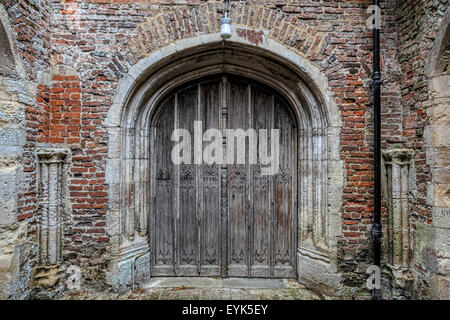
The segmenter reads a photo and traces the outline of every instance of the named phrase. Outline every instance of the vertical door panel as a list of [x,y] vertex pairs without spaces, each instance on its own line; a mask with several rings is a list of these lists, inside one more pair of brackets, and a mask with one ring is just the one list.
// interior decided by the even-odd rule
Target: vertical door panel
[[[248,244],[249,238],[247,210],[247,197],[246,188],[248,172],[246,164],[230,164],[228,167],[228,232],[228,276],[234,277],[245,276],[249,276],[248,263],[249,259],[248,254]],[[248,103],[247,86],[241,83],[229,82],[228,91],[229,102],[227,107],[228,111],[228,122],[227,129],[241,129],[246,130],[248,126]],[[235,138],[234,145],[234,155],[236,160],[238,143]],[[228,145],[232,142],[227,140]]]
[[194,121],[197,120],[197,99],[198,93],[197,86],[192,86],[177,93],[177,109],[178,127],[189,131],[191,138],[191,164],[180,163],[179,168],[179,201],[178,236],[179,241],[177,250],[178,254],[178,263],[176,273],[180,276],[193,276],[198,275],[198,234],[196,180],[197,177],[196,166],[193,162],[194,156],[193,144],[194,134]]
[[174,125],[174,100],[172,97],[163,108],[155,128],[152,132],[154,144],[152,148],[153,153],[152,158],[154,171],[154,190],[152,207],[154,214],[152,217],[152,228],[151,232],[153,253],[152,257],[153,261],[152,273],[155,275],[175,275],[174,265],[175,261],[174,220],[173,202],[174,190],[174,181],[173,168],[170,156],[172,145],[170,138]]
[[274,277],[284,277],[295,276],[295,252],[293,249],[295,231],[294,226],[295,213],[294,208],[294,201],[295,193],[293,193],[293,183],[296,175],[294,162],[295,154],[294,142],[295,136],[293,133],[292,124],[289,116],[286,111],[286,106],[277,99],[275,99],[275,128],[280,130],[280,164],[278,172],[274,177]]
[[[202,174],[201,199],[203,206],[201,222],[201,275],[208,276],[221,276],[221,244],[220,197],[220,164],[207,164],[203,163],[201,172]],[[201,85],[200,92],[200,119],[203,125],[203,131],[210,129],[219,129],[220,102],[219,81],[206,83]],[[203,142],[203,151],[211,142]],[[219,141],[221,146],[223,141]]]
[[[272,187],[271,182],[272,178],[270,176],[261,174],[261,168],[268,166],[261,164],[260,157],[257,164],[252,165],[252,175],[253,179],[252,188],[252,215],[251,233],[252,239],[252,247],[250,251],[251,259],[251,277],[271,277],[271,236],[272,232],[271,228],[272,200]],[[260,129],[265,129],[270,130],[273,126],[273,106],[272,95],[268,94],[256,86],[252,86],[252,109],[253,127],[258,133]],[[258,138],[258,151],[261,143],[265,143],[270,152],[270,145],[269,141],[263,141]]]

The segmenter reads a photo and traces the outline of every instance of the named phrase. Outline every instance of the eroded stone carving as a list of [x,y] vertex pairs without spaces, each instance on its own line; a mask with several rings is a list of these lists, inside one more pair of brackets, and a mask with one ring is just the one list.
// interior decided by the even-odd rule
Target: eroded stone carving
[[388,266],[392,279],[392,294],[394,298],[401,298],[412,283],[413,279],[410,269],[411,251],[410,216],[408,202],[410,168],[413,151],[406,149],[394,149],[385,151],[383,154],[385,161],[387,177],[388,227],[387,225],[388,235],[389,261]]
[[62,225],[65,208],[64,204],[66,176],[67,171],[66,162],[70,151],[67,149],[55,149],[47,148],[38,150],[37,154],[39,161],[39,210],[40,208],[39,254],[40,264],[45,265],[55,265],[61,263],[62,235]]

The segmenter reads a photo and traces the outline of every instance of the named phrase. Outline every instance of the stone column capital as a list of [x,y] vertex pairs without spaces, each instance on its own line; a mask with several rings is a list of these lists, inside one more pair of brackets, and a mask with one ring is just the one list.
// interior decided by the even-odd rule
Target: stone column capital
[[36,153],[41,163],[60,163],[65,161],[70,153],[70,149],[66,148],[40,148],[38,149],[37,149]]
[[414,152],[412,149],[387,149],[389,150],[384,150],[382,151],[385,162],[391,164],[393,163],[401,165],[401,164],[405,164],[409,163],[413,156]]

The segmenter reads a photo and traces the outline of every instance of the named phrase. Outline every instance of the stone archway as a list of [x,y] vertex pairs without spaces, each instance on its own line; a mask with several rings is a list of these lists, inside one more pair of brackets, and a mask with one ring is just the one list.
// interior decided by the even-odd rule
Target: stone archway
[[450,122],[448,118],[448,109],[450,98],[450,93],[448,89],[450,85],[450,10],[442,23],[441,29],[438,34],[435,45],[431,54],[428,68],[429,86],[429,97],[426,103],[429,122],[425,130],[425,137],[428,148],[429,159],[434,161],[431,165],[433,180],[433,190],[429,190],[435,197],[434,205],[438,207],[450,207],[450,182],[447,170],[449,163],[444,162],[445,156],[450,150],[450,143],[445,133],[450,129]]
[[10,46],[9,39],[4,26],[3,23],[0,23],[0,74],[10,74],[15,72],[15,67],[14,56]]
[[450,165],[448,158],[450,151],[450,140],[448,134],[450,127],[449,109],[450,100],[450,9],[441,23],[441,27],[437,35],[433,49],[431,53],[427,73],[428,79],[428,99],[425,104],[428,121],[424,131],[424,137],[427,153],[427,163],[430,167],[432,178],[427,187],[427,203],[433,207],[432,226],[419,223],[416,231],[415,256],[415,262],[424,266],[430,270],[430,280],[434,289],[431,293],[433,298],[440,299],[448,299],[450,284],[450,249],[448,240],[450,236],[450,224],[448,219],[450,212],[450,175],[448,169]]
[[199,78],[224,72],[253,79],[277,90],[288,102],[299,125],[298,212],[297,274],[299,279],[305,282],[309,280],[333,287],[339,287],[339,277],[337,273],[337,239],[341,231],[340,211],[343,182],[343,166],[339,154],[340,115],[327,84],[325,75],[311,63],[271,39],[265,39],[257,48],[236,35],[233,42],[218,42],[219,34],[210,34],[203,36],[179,41],[160,50],[140,61],[121,82],[113,104],[106,121],[109,133],[109,153],[107,163],[107,180],[109,184],[110,209],[108,215],[108,230],[112,245],[112,262],[108,280],[115,285],[126,285],[133,281],[144,280],[150,276],[148,228],[149,196],[149,147],[152,143],[149,138],[149,125],[156,106],[167,93],[182,84]]
[[30,101],[29,83],[25,81],[26,76],[15,45],[14,33],[9,22],[9,16],[1,3],[0,6],[0,299],[15,297],[18,293],[21,282],[29,281],[20,277],[20,258],[27,235],[27,221],[18,221],[18,207],[19,197],[23,187],[24,175],[23,155],[26,142],[25,113],[25,104]]

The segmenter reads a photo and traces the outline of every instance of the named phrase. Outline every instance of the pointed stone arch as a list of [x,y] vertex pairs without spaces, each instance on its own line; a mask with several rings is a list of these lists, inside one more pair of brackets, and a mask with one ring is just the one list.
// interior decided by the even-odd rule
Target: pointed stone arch
[[1,4],[0,7],[0,76],[6,76],[14,78],[18,77],[25,78],[25,74],[23,66],[20,59],[16,55],[16,47],[14,41],[13,31],[9,22],[9,18],[7,13]]
[[[428,82],[428,100],[424,102],[428,120],[424,132],[424,141],[426,146],[427,162],[431,172],[431,181],[427,187],[427,202],[432,208],[432,227],[421,223],[415,234],[415,239],[420,239],[426,234],[430,234],[426,242],[416,240],[415,249],[415,262],[429,268],[432,262],[431,282],[437,284],[432,297],[436,299],[447,299],[450,285],[449,256],[450,249],[448,243],[450,235],[450,226],[448,217],[450,213],[450,180],[448,155],[450,151],[450,141],[447,136],[450,129],[449,107],[450,103],[450,94],[449,90],[450,84],[450,9],[448,9],[443,19],[435,40],[434,46],[430,54],[430,58],[427,70]],[[438,253],[433,259],[424,259],[426,250],[431,250]]]
[[0,187],[0,252],[2,252],[1,261],[2,267],[0,271],[0,299],[16,297],[19,292],[19,285],[22,280],[19,275],[20,263],[19,257],[21,256],[27,233],[27,223],[23,221],[18,221],[18,204],[23,185],[24,166],[23,154],[26,141],[25,114],[25,101],[30,101],[29,83],[25,81],[26,77],[15,43],[15,37],[6,11],[3,4],[0,4]]
[[312,63],[272,39],[264,36],[257,46],[235,33],[232,41],[222,42],[218,33],[203,35],[178,41],[160,49],[139,61],[121,81],[105,123],[109,133],[109,150],[107,162],[107,181],[109,185],[109,207],[107,229],[112,245],[112,262],[108,280],[115,285],[126,285],[133,281],[146,279],[149,275],[148,205],[149,155],[149,124],[156,107],[166,93],[184,83],[206,76],[225,72],[248,77],[271,87],[284,96],[291,106],[299,126],[299,143],[301,150],[299,165],[300,176],[298,215],[299,223],[297,252],[298,258],[298,278],[304,282],[311,280],[337,289],[340,281],[337,271],[337,241],[342,229],[340,214],[343,185],[343,165],[339,153],[339,140],[341,124],[340,115],[328,85],[326,76]]
[[2,22],[0,22],[0,73],[3,74],[8,74],[12,72],[15,68],[14,57],[9,41],[9,37],[8,37],[4,26]]

